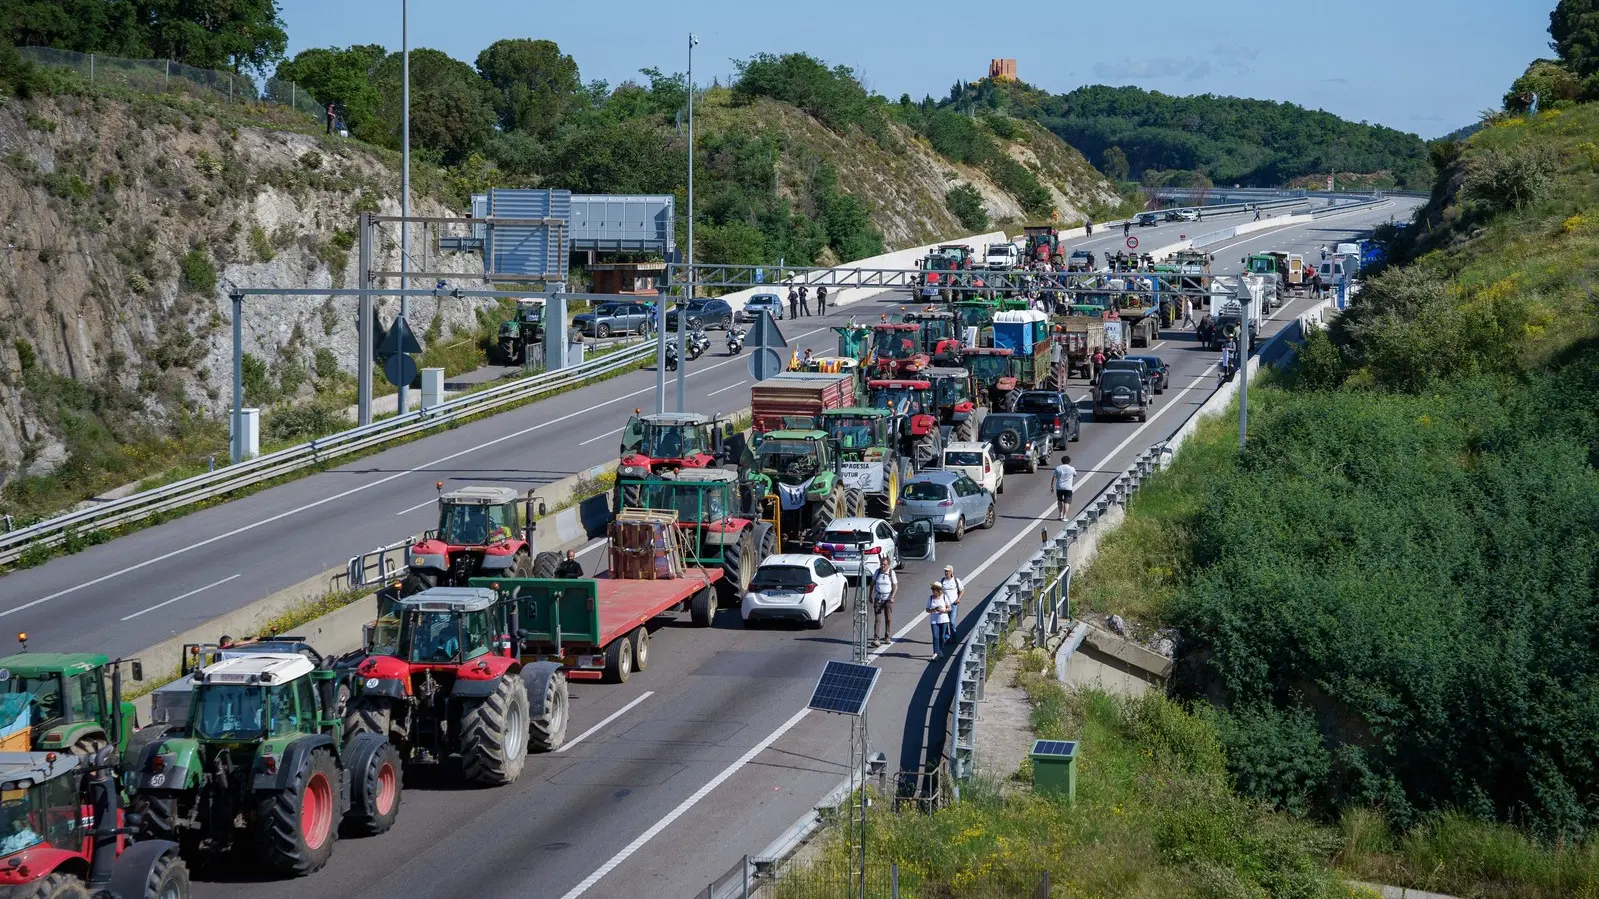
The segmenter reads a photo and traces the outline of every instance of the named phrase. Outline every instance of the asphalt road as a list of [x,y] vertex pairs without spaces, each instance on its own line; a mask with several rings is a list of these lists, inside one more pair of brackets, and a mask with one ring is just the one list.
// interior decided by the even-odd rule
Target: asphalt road
[[[650,668],[625,685],[572,684],[571,738],[562,752],[532,759],[516,785],[471,791],[442,780],[408,783],[399,823],[382,838],[341,843],[325,871],[302,881],[254,883],[234,871],[196,871],[200,897],[379,896],[693,896],[747,853],[758,852],[843,778],[851,730],[846,719],[803,711],[814,679],[826,659],[849,658],[853,627],[848,615],[834,616],[820,632],[773,627],[745,631],[731,608],[708,630],[666,623],[653,636]],[[648,395],[638,380],[553,401],[542,415],[523,410],[494,420],[523,417],[494,429],[442,435],[445,445],[405,447],[416,455],[379,463],[376,456],[313,489],[231,522],[279,518],[228,540],[285,540],[337,562],[349,549],[314,545],[370,518],[385,518],[382,540],[421,524],[404,507],[429,502],[436,477],[521,484],[559,475],[570,462],[526,464],[531,446],[557,444],[599,448],[596,458],[607,458],[624,411]],[[1033,550],[1041,528],[1055,529],[1048,473],[1009,475],[997,527],[939,545],[937,561],[908,563],[901,575],[900,640],[875,659],[884,672],[871,704],[870,743],[888,754],[891,769],[917,765],[925,727],[942,728],[933,700],[948,665],[929,663],[927,628],[918,618],[926,583],[948,562],[969,583],[962,618]],[[1068,448],[1082,476],[1079,499],[1093,497],[1145,447],[1168,436],[1214,390],[1216,354],[1200,349],[1190,332],[1168,330],[1153,351],[1171,362],[1174,386],[1158,398],[1148,422],[1085,422],[1081,441]],[[1359,233],[1403,210],[1396,205],[1246,237],[1214,247],[1222,273],[1228,260],[1263,247],[1313,251],[1320,244]],[[713,359],[694,368],[696,401],[743,406],[742,366]],[[314,568],[271,553],[252,554],[252,578],[286,567],[297,577]],[[230,542],[174,557],[186,563],[238,552]],[[147,578],[153,573],[111,577],[95,595],[108,598],[127,589],[121,578]],[[1297,300],[1261,328],[1267,337],[1308,302]],[[352,488],[361,491],[300,513],[293,507]]]

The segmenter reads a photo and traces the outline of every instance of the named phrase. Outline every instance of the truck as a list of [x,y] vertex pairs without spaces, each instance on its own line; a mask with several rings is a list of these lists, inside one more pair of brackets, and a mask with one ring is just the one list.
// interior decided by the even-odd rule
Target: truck
[[518,365],[523,364],[531,358],[532,348],[542,342],[544,333],[544,313],[545,299],[518,299],[513,316],[499,324],[497,332],[497,348],[501,359],[507,364]]
[[1020,260],[1020,253],[1018,248],[1014,243],[1008,242],[992,243],[986,246],[984,255],[985,265],[989,270],[1006,271],[1016,267]]
[[535,503],[539,517],[545,513],[544,502],[536,500],[531,489],[525,499],[509,487],[467,486],[445,494],[442,481],[436,483],[439,526],[426,532],[408,548],[406,558],[409,566],[402,591],[408,593],[429,587],[459,585],[480,574],[514,574],[532,577],[535,571],[552,570],[558,561],[554,552],[537,553]]
[[1093,356],[1107,350],[1105,323],[1098,315],[1069,315],[1056,321],[1057,337],[1063,341],[1063,356],[1068,375],[1092,380],[1096,372]]
[[854,405],[856,400],[856,376],[852,370],[836,372],[784,372],[751,386],[752,431],[757,434],[786,429],[816,429],[822,413],[828,410]]
[[[133,732],[134,704],[122,700],[121,663],[95,653],[26,652],[26,633],[18,634],[24,652],[0,658],[0,751],[57,751],[88,759],[109,744],[120,754],[126,747],[126,738]],[[142,680],[142,664],[132,661],[130,669],[136,680]]]
[[1047,262],[1064,266],[1066,256],[1060,239],[1059,230],[1053,226],[1026,226],[1024,230],[1024,257],[1030,262]]

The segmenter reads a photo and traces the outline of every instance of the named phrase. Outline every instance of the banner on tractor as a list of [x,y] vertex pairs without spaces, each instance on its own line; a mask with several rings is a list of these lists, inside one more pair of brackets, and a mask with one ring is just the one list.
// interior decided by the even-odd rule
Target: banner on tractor
[[841,463],[840,476],[846,488],[859,489],[869,493],[877,493],[883,489],[883,464],[875,462],[845,462]]

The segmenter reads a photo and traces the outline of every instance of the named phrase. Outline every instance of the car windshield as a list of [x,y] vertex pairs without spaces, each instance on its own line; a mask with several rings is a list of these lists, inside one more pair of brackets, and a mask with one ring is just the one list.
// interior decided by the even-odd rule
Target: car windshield
[[996,415],[989,415],[984,421],[979,432],[979,436],[984,439],[991,438],[1010,428],[1014,428],[1025,431],[1026,425],[1018,416]]
[[263,713],[269,688],[262,686],[215,684],[206,684],[198,687],[193,717],[195,735],[203,739],[222,740],[248,740],[260,737],[265,733]]
[[903,499],[911,501],[942,501],[948,498],[948,487],[943,484],[932,482],[912,482],[907,484],[902,494]]
[[1271,274],[1275,272],[1274,260],[1268,257],[1263,258],[1259,257],[1254,257],[1249,260],[1248,267],[1249,272],[1255,274]]
[[408,635],[408,646],[403,646],[407,660],[414,663],[439,662],[447,663],[458,659],[461,652],[460,617],[452,612],[417,612],[412,613]]
[[762,565],[752,577],[750,589],[754,591],[781,589],[795,589],[810,585],[812,581],[809,569],[803,566],[791,565]]
[[30,723],[37,725],[63,716],[61,680],[57,674],[47,672],[31,676],[23,676],[14,674],[0,685],[6,695],[0,702],[0,716],[7,722],[15,720],[24,704],[29,708]]
[[724,510],[723,490],[717,489],[701,489],[684,485],[661,485],[648,488],[642,502],[645,508],[677,511],[679,521],[688,522],[717,521],[722,519]]
[[774,295],[760,295],[752,298],[746,305],[749,306],[770,306],[778,304],[778,298]]
[[1058,412],[1064,408],[1060,395],[1046,393],[1042,394],[1024,394],[1018,398],[1015,408],[1017,412]]
[[908,358],[918,352],[916,332],[908,330],[880,330],[873,333],[873,350],[877,356],[893,359],[903,359]]
[[654,459],[680,459],[707,451],[703,444],[700,427],[685,425],[655,425],[647,428],[640,452]]
[[973,467],[981,466],[983,462],[983,453],[973,451],[947,451],[944,456],[944,464],[948,467],[958,466]]
[[880,408],[889,408],[899,411],[903,405],[909,414],[915,414],[923,412],[924,392],[919,389],[902,387],[898,388],[879,387],[872,390],[869,405]]

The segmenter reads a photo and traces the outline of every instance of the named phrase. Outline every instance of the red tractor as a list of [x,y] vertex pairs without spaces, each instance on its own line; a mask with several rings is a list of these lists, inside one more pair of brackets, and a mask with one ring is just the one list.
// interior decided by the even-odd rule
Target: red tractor
[[[685,412],[641,415],[636,409],[623,433],[616,479],[641,480],[684,469],[716,467],[724,459],[724,440],[732,430],[730,422],[697,413]],[[636,492],[625,495],[619,486],[614,509],[636,504]]]
[[964,368],[935,367],[927,370],[924,374],[932,386],[933,404],[941,426],[949,429],[955,441],[972,441],[975,437],[979,420],[978,401],[971,372]]
[[929,380],[895,379],[883,379],[868,381],[868,401],[866,406],[893,410],[899,423],[896,430],[901,442],[900,453],[913,460],[917,471],[935,464],[942,456],[944,442],[940,431],[932,385]]
[[931,359],[921,346],[920,325],[913,323],[885,323],[872,326],[871,372],[874,377],[885,378],[910,376],[930,366]]
[[380,618],[363,633],[365,657],[355,665],[344,721],[345,739],[366,731],[388,738],[407,766],[459,757],[466,781],[482,785],[504,785],[517,779],[529,751],[550,752],[563,744],[568,717],[568,682],[559,662],[523,662],[515,602],[501,602],[495,590],[482,587],[440,587],[380,605]]
[[[550,577],[559,561],[556,552],[536,553],[534,537],[536,529],[532,492],[523,500],[512,488],[472,486],[443,494],[443,483],[438,483],[439,526],[409,548],[406,561],[410,567],[403,592],[410,593],[436,586],[464,586],[470,578],[479,576]],[[544,515],[544,503],[538,503],[538,515]]]

